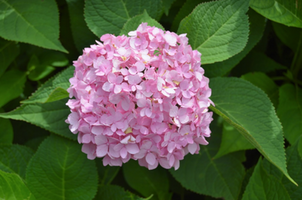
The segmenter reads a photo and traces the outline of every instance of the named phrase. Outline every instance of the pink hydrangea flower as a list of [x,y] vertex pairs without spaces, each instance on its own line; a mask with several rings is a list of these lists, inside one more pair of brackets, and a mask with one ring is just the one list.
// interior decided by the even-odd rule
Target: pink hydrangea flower
[[187,153],[196,154],[200,151],[200,145],[207,145],[208,143],[205,138],[210,136],[209,124],[212,120],[212,112],[208,112],[208,108],[212,102],[209,98],[212,94],[209,85],[209,79],[203,75],[205,71],[201,67],[200,59],[201,55],[198,51],[192,49],[185,34],[180,35],[154,27],[150,27],[143,23],[135,31],[129,32],[129,37],[125,36],[103,35],[100,42],[83,50],[83,54],[74,63],[75,69],[74,76],[70,80],[71,85],[69,89],[70,99],[67,104],[70,108],[71,112],[66,121],[70,126],[71,133],[78,134],[78,142],[83,144],[82,151],[87,154],[88,159],[103,158],[103,165],[119,166],[131,159],[138,160],[139,164],[153,170],[159,165],[165,168],[179,168],[179,162]]

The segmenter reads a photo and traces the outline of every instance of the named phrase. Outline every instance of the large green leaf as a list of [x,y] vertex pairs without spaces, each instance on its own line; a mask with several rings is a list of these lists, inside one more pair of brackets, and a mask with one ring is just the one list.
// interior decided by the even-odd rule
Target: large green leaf
[[96,163],[98,171],[99,178],[99,182],[101,186],[108,185],[110,184],[117,174],[119,172],[120,168],[121,167],[115,166],[108,166],[110,165],[104,166],[102,160],[103,159],[97,158],[96,161]]
[[274,166],[266,160],[259,161],[255,169],[244,194],[244,200],[249,199],[253,200],[255,199],[264,200],[269,199],[276,200],[274,199],[295,200],[301,198],[302,188],[301,186],[302,182],[302,171],[301,173],[302,159],[299,153],[299,149],[302,143],[300,138],[300,140],[296,142],[294,146],[288,148],[286,152],[287,154],[287,162],[289,174],[293,177],[298,184],[298,187],[291,182]]
[[139,0],[135,1],[129,0],[92,0],[88,1],[85,1],[85,7],[84,12],[85,20],[88,26],[93,33],[100,37],[104,34],[108,33],[118,35],[126,22],[130,18],[143,13],[145,9],[151,17],[157,20],[161,17],[163,11],[162,4],[162,0]]
[[57,6],[55,0],[40,1],[34,0],[18,1],[20,0],[2,0],[0,3],[0,26],[5,28],[0,28],[0,36],[6,39],[29,43],[35,45],[46,48],[51,49],[67,52],[58,40],[59,36],[59,14]]
[[164,10],[166,15],[168,16],[169,15],[169,11],[172,5],[176,0],[164,0],[162,1]]
[[272,79],[265,74],[261,72],[252,72],[241,76],[241,78],[248,81],[252,83],[256,86],[263,90],[268,96],[275,107],[277,107],[278,103],[279,92],[279,88],[278,87]]
[[145,9],[143,13],[144,14],[141,14],[129,19],[124,25],[121,31],[120,35],[128,35],[129,32],[137,29],[138,26],[143,22],[148,23],[148,26],[154,26],[164,30],[164,29],[161,24],[160,24],[155,20],[150,17],[146,11]]
[[[205,73],[207,77],[212,77],[223,76],[238,64],[251,50],[260,40],[262,37],[266,22],[265,24],[266,19],[259,14],[252,10],[249,10],[248,13],[250,25],[250,31],[249,35],[248,42],[245,47],[241,52],[234,56],[228,59],[221,62],[217,62],[212,64],[208,64],[201,66],[205,69]],[[255,60],[259,61],[258,59]]]
[[81,152],[81,146],[77,143],[52,134],[50,137],[43,141],[36,153],[31,159],[26,172],[26,181],[30,189],[37,199],[42,200],[58,200],[62,199],[67,200],[86,200],[93,199],[97,191],[97,170],[94,161],[87,159],[85,154]]
[[6,41],[0,38],[0,64],[1,62],[0,69],[0,78],[5,71],[11,63],[17,56],[19,53],[19,45],[16,44],[16,42],[10,41]]
[[[0,117],[0,125],[1,129],[0,140],[0,145],[7,144],[7,145],[12,144],[13,140],[14,133],[13,132],[13,128],[11,124],[10,120],[6,119],[1,119]],[[3,109],[0,108],[0,112],[3,112]]]
[[273,106],[266,94],[262,90],[250,83],[241,79],[235,78],[212,78],[210,84],[213,93],[211,98],[215,104],[215,107],[211,106],[212,110],[224,118],[229,123],[235,127],[249,142],[259,150],[261,154],[282,171],[290,180],[294,182],[288,174],[286,167],[284,144],[282,128]]
[[49,131],[74,140],[76,139],[76,135],[72,134],[68,128],[68,126],[65,122],[70,112],[69,108],[65,105],[68,99],[63,99],[58,101],[47,103],[42,104],[38,103],[28,104],[24,104],[18,108],[10,112],[6,113],[0,113],[0,117],[12,119],[25,121],[45,129]]
[[24,103],[45,103],[59,100],[65,98],[69,96],[68,92],[66,91],[70,85],[69,80],[73,75],[74,71],[74,66],[67,67],[68,68],[54,76],[54,77],[50,79],[40,87],[38,89],[34,94],[27,99],[21,102]]
[[33,54],[30,59],[28,64],[27,67],[29,73],[28,78],[33,81],[37,81],[45,77],[49,74],[55,70],[55,68],[49,65],[44,65],[41,63],[40,62],[38,58],[35,54]]
[[279,23],[273,22],[272,21],[273,28],[275,32],[278,37],[283,43],[289,47],[295,52],[298,46],[297,38],[299,38],[301,30],[300,28],[293,27],[289,27],[285,25]]
[[187,33],[190,43],[193,49],[197,49],[202,55],[202,63],[204,64],[217,62],[225,60],[237,54],[244,49],[248,40],[249,27],[246,13],[248,9],[248,1],[244,0],[221,0],[201,4],[196,7],[193,12],[181,21],[178,31],[178,33]]
[[0,199],[7,200],[35,200],[35,198],[31,192],[29,190],[23,181],[17,174],[9,173],[4,172],[0,170]]
[[69,14],[70,18],[70,23],[73,37],[75,45],[79,53],[80,52],[81,53],[84,48],[89,46],[94,43],[98,38],[88,29],[87,25],[84,20],[83,16],[84,12],[83,8],[84,6],[84,1],[74,0],[66,0],[68,7]]
[[250,7],[265,17],[273,21],[284,24],[284,25],[298,27],[302,28],[302,16],[301,7],[302,1],[300,0],[265,0],[266,1],[260,0],[250,0]]
[[201,3],[209,1],[207,0],[186,0],[177,14],[174,19],[171,28],[171,30],[177,30],[178,27],[181,20],[191,13],[196,6]]
[[23,92],[23,88],[26,80],[26,73],[22,72],[18,70],[12,70],[5,72],[0,78],[0,96],[1,94],[0,103],[0,107],[1,107],[11,100],[17,97]]
[[283,200],[289,200],[291,199],[289,195],[286,190],[277,178],[273,176],[268,174],[263,168],[261,159],[260,159],[254,170],[254,171],[251,177],[244,193],[243,196],[242,200],[276,200],[274,199]]
[[144,199],[137,196],[136,195],[124,190],[125,189],[121,187],[116,185],[106,185],[100,187],[97,195],[95,199],[96,200],[142,200]]
[[[168,199],[169,193],[169,182],[168,177],[165,170],[159,167],[153,170],[148,170],[147,168],[139,166],[137,162],[138,161],[136,161],[131,160],[124,164],[123,169],[124,176],[126,181],[130,186],[141,194],[146,197],[148,197],[153,194],[156,198],[156,199],[163,200]],[[145,186],[148,185],[148,187]]]
[[8,146],[0,146],[0,170],[11,173],[15,173],[17,174],[24,179],[25,179],[25,175],[27,164],[28,166],[29,161],[34,153],[31,149],[25,146],[17,145],[12,145]]
[[172,169],[170,171],[176,180],[180,182],[182,186],[189,190],[202,194],[211,196],[217,198],[222,198],[228,200],[238,199],[241,187],[242,182],[245,174],[243,165],[241,164],[242,160],[240,156],[240,158],[234,154],[229,154],[214,160],[214,156],[217,152],[219,147],[221,135],[219,134],[218,130],[214,129],[213,128],[215,121],[211,124],[212,134],[208,140],[210,145],[205,146],[201,146],[201,149],[198,155],[186,155],[184,159],[180,164],[180,168],[176,171]]
[[290,84],[286,84],[282,86],[281,86],[279,90],[279,104],[277,112],[283,126],[284,134],[285,138],[292,144],[294,144],[298,138],[302,135],[302,89],[299,88]]
[[251,143],[244,138],[240,132],[228,123],[224,122],[223,125],[222,139],[221,142],[220,147],[218,152],[215,156],[215,158],[218,158],[224,155],[228,154],[232,152],[243,150],[251,149],[255,148]]

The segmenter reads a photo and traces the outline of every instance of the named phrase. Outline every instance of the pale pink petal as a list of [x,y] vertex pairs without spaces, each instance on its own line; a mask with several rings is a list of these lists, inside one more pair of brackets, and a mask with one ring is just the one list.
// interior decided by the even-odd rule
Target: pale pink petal
[[102,135],[98,135],[96,136],[95,137],[95,143],[98,145],[100,145],[108,142],[108,140],[106,136]]
[[143,71],[145,68],[145,64],[141,62],[136,62],[135,65],[137,69],[137,71]]
[[148,128],[144,127],[146,126],[141,126],[140,128],[140,132],[145,135],[147,135],[149,132]]
[[109,73],[107,76],[109,82],[111,83],[115,83],[116,79],[116,75],[113,73]]
[[129,75],[128,78],[128,83],[131,85],[136,85],[141,82],[141,78],[137,75]]
[[126,158],[126,157],[128,153],[126,148],[125,147],[120,150],[120,154],[122,158]]
[[111,91],[114,85],[112,83],[106,82],[105,82],[102,87],[103,90],[109,92]]
[[169,159],[169,165],[172,167],[174,165],[175,159],[174,155],[172,154]]
[[108,146],[106,145],[100,145],[98,146],[97,147],[96,152],[96,156],[99,157],[104,157],[108,152]]
[[176,147],[176,144],[174,142],[170,142],[172,143],[169,143],[167,149],[169,153],[172,153]]
[[148,153],[146,156],[146,160],[149,165],[154,165],[156,161],[156,158],[154,154],[152,153]]
[[178,111],[178,107],[176,106],[172,106],[169,113],[170,116],[173,117],[177,116]]
[[109,101],[114,104],[118,104],[121,100],[121,95],[119,94],[114,94],[109,97]]
[[127,151],[131,154],[135,154],[139,152],[139,149],[137,144],[132,144],[130,143],[126,145]]
[[195,153],[197,149],[197,144],[195,143],[191,144],[188,145],[188,150],[191,154],[195,154]]
[[151,117],[152,115],[152,110],[148,108],[145,108],[145,112],[146,116]]
[[137,71],[135,67],[130,67],[129,72],[129,73],[133,75],[137,73]]
[[205,145],[209,144],[208,143],[203,136],[199,137],[193,140],[200,144]]
[[172,34],[170,33],[166,33],[164,36],[164,38],[169,45],[174,46],[175,46],[177,41],[176,37]]
[[123,109],[123,110],[128,111],[130,107],[130,104],[129,99],[124,99],[126,100],[123,100],[121,104]]
[[179,160],[175,160],[174,167],[175,170],[178,170],[180,166],[180,164]]
[[122,86],[120,85],[115,85],[114,89],[114,93],[117,94],[121,92],[122,90]]
[[103,133],[104,132],[104,128],[100,126],[93,126],[91,130],[92,133],[96,135],[99,135]]
[[82,138],[82,143],[90,143],[91,142],[91,138],[90,134],[84,134],[84,136]]
[[94,144],[88,143],[90,144],[83,144],[82,148],[82,152],[83,152],[87,154],[87,158],[91,160],[95,159],[96,155],[95,154],[95,148],[96,148]]
[[121,141],[122,144],[128,144],[130,137],[130,135],[127,136],[123,139]]

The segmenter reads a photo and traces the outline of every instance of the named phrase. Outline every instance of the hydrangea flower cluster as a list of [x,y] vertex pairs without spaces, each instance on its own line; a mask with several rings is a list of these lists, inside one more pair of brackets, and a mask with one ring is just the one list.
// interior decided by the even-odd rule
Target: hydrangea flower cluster
[[205,145],[209,144],[205,138],[210,136],[209,124],[212,120],[212,113],[207,111],[212,101],[208,98],[212,95],[208,84],[210,80],[203,75],[205,71],[200,66],[200,60],[201,54],[196,50],[192,50],[185,33],[180,35],[154,27],[150,27],[144,22],[134,31],[129,32],[129,37],[106,34],[101,37],[101,42],[84,49],[82,54],[74,63],[75,69],[74,76],[70,80],[71,85],[68,91],[71,99],[66,103],[71,108],[71,113],[66,121],[72,133],[78,133],[78,142],[83,144],[82,151],[87,154],[88,159],[103,158],[103,165],[120,166],[131,159],[138,160],[139,164],[150,169],[156,168],[159,164],[165,168],[179,168],[179,162],[187,153],[196,154],[200,151],[200,144]]

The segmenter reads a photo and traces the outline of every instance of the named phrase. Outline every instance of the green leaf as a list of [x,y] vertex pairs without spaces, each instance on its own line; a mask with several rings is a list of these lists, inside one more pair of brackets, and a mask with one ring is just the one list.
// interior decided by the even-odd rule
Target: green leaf
[[157,20],[161,17],[163,9],[161,0],[140,0],[136,1],[128,0],[92,0],[88,1],[85,1],[85,5],[84,12],[85,20],[87,24],[91,31],[99,37],[103,35],[108,33],[118,35],[123,27],[127,20],[135,16],[143,13],[145,9],[151,17]]
[[205,71],[205,75],[208,77],[212,77],[223,76],[238,64],[251,50],[260,40],[262,37],[264,31],[266,19],[254,11],[249,9],[248,13],[250,25],[250,31],[249,35],[248,42],[245,47],[241,52],[234,56],[224,61],[211,64],[207,64],[202,66],[203,67]]
[[148,170],[147,168],[139,166],[137,162],[138,161],[135,161],[131,160],[124,164],[123,169],[123,173],[126,181],[130,186],[141,194],[145,197],[147,197],[153,194],[157,199],[163,200],[167,199],[167,196],[169,196],[169,182],[168,177],[165,170],[161,168],[157,168],[153,170]]
[[251,176],[252,176],[254,169],[256,165],[246,170],[246,173],[244,179],[242,183],[242,186],[239,198],[237,199],[242,199],[243,194],[246,188],[246,186],[247,186]]
[[32,149],[32,150],[37,151],[37,150],[41,143],[45,140],[48,135],[43,135],[45,136],[41,136],[35,137],[27,141],[24,145]]
[[[186,155],[184,159],[180,164],[180,168],[176,171],[171,169],[170,171],[176,180],[180,182],[182,186],[189,190],[202,194],[211,196],[217,198],[222,198],[228,200],[238,199],[241,187],[241,184],[244,178],[244,168],[239,157],[234,154],[229,154],[214,160],[214,155],[216,154],[219,147],[220,141],[220,135],[217,135],[217,132],[212,129],[213,133],[209,139],[209,145],[206,146],[202,146],[198,155]],[[213,126],[211,123],[211,129]]]
[[74,42],[76,47],[79,53],[80,52],[81,53],[84,48],[87,47],[92,44],[98,39],[88,28],[83,16],[84,15],[84,11],[83,9],[84,5],[84,1],[74,0],[66,0],[68,7],[71,29]]
[[212,88],[212,95],[211,99],[215,103],[215,107],[211,106],[211,109],[219,115],[230,124],[236,128],[251,144],[256,147],[261,154],[284,173],[286,177],[294,183],[295,183],[288,174],[286,167],[284,145],[282,127],[277,116],[274,108],[268,97],[262,90],[248,82],[237,78],[212,78],[209,86]]
[[41,64],[38,58],[34,53],[31,57],[27,66],[28,72],[29,70],[29,74],[28,78],[33,81],[37,81],[45,77],[55,70],[55,68],[46,64]]
[[[8,145],[12,144],[13,140],[14,132],[13,133],[13,128],[11,124],[10,120],[6,119],[1,119],[0,117],[0,125],[1,129],[0,140],[0,145],[4,144]],[[0,108],[0,113],[3,112],[3,109]]]
[[15,173],[17,174],[24,179],[25,179],[25,175],[27,166],[30,160],[34,153],[32,150],[25,146],[17,145],[11,145],[9,146],[0,146],[0,170],[10,173]]
[[273,200],[277,199],[280,200],[284,199],[285,200],[289,200],[291,199],[289,195],[284,187],[277,178],[273,176],[268,174],[263,168],[261,159],[260,158],[250,179],[242,198],[244,200]]
[[302,182],[302,172],[301,174],[302,158],[300,153],[298,152],[302,145],[302,142],[301,137],[294,145],[288,148],[287,148],[286,152],[287,158],[287,162],[289,174],[293,177],[299,186],[298,187],[290,182],[289,180],[285,178],[283,174],[281,174],[275,166],[273,166],[266,160],[263,161],[263,166],[266,171],[270,174],[273,175],[278,178],[285,188],[290,196],[293,200],[301,198],[302,190],[302,186],[301,188]]
[[51,200],[55,199],[58,200],[62,199],[67,200],[72,200],[93,199],[97,191],[97,170],[94,161],[87,159],[85,154],[81,152],[81,146],[77,143],[55,135],[52,135],[42,142],[35,155],[31,159],[26,172],[26,180],[29,188],[38,200]]
[[302,1],[300,0],[291,1],[287,0],[264,0],[266,1],[260,0],[250,0],[250,7],[265,17],[273,21],[284,24],[284,25],[298,27],[302,28],[302,16],[301,7]]
[[60,87],[56,87],[58,88],[55,88],[49,96],[47,100],[44,102],[51,102],[55,101],[60,100],[69,96],[69,94],[66,90],[66,89]]
[[16,42],[10,41],[6,41],[0,38],[0,61],[1,65],[0,70],[0,77],[5,72],[8,67],[15,59],[18,55],[20,50],[19,49],[19,45],[16,44]]
[[0,117],[5,118],[25,121],[45,129],[51,132],[55,133],[73,140],[76,140],[76,135],[72,134],[69,129],[68,124],[64,122],[67,118],[70,112],[69,108],[65,105],[68,99],[63,99],[58,101],[48,103],[40,104],[41,103],[24,104],[18,108],[10,112],[6,113],[0,113]]
[[[300,138],[294,145],[290,147],[286,150],[287,158],[287,162],[289,174],[294,177],[299,186],[298,187],[291,182],[274,166],[266,160],[259,161],[258,165],[258,171],[254,171],[253,176],[255,178],[251,179],[245,193],[246,199],[254,199],[254,194],[258,194],[258,199],[282,199],[291,200],[289,199],[295,200],[301,198],[302,188],[301,186],[302,182],[302,175],[301,171],[302,161],[301,155],[299,153],[299,148],[301,147],[302,141]],[[273,194],[270,192],[277,192]],[[262,188],[258,187],[262,185]],[[261,193],[258,192],[261,191]]]
[[59,73],[52,78],[48,80],[45,84],[38,88],[38,90],[31,96],[26,100],[22,101],[22,103],[45,103],[54,101],[69,97],[69,95],[67,91],[66,91],[69,87],[70,85],[69,80],[73,75],[74,71],[74,67],[70,66],[63,71]]
[[298,138],[302,135],[302,89],[301,89],[290,84],[286,84],[282,86],[281,85],[279,92],[279,104],[277,112],[283,126],[284,134],[285,138],[292,144],[294,144]]
[[239,131],[232,126],[225,122],[224,121],[223,126],[222,139],[218,153],[216,154],[214,158],[218,158],[224,155],[228,154],[232,152],[243,150],[251,149],[255,148],[250,142],[245,139]]
[[7,173],[0,170],[0,199],[7,200],[31,200],[35,200],[35,198],[31,192],[29,190],[23,181],[17,174]]
[[59,14],[57,6],[55,0],[40,1],[32,0],[23,1],[15,0],[2,0],[0,3],[0,26],[5,28],[0,28],[0,36],[8,40],[12,40],[16,41],[29,43],[35,45],[46,48],[51,49],[67,52],[58,40],[59,36]]
[[148,23],[148,26],[154,26],[159,28],[163,30],[164,30],[164,27],[155,20],[150,17],[146,11],[145,9],[143,13],[144,14],[138,15],[128,20],[124,25],[121,31],[120,35],[128,35],[129,32],[137,29],[137,28],[140,24],[144,22]]
[[297,39],[299,38],[301,29],[293,27],[289,27],[285,25],[278,23],[272,22],[273,27],[274,31],[278,37],[283,43],[289,47],[294,51],[296,51],[298,44]]
[[244,49],[248,40],[249,27],[248,26],[248,18],[246,14],[248,7],[248,1],[244,0],[221,0],[201,4],[196,7],[193,12],[181,21],[178,31],[178,33],[187,33],[190,43],[193,49],[197,49],[202,55],[201,59],[203,64],[213,63],[225,60],[237,54]]
[[173,30],[177,30],[178,27],[181,20],[191,13],[196,6],[201,3],[207,2],[209,0],[186,0],[185,2],[175,17],[172,24],[171,29]]
[[176,0],[164,0],[162,1],[165,13],[168,17],[169,14],[169,11],[172,5]]
[[102,160],[103,159],[96,159],[97,169],[98,169],[99,181],[101,186],[108,185],[110,184],[117,174],[119,172],[120,168],[121,167],[115,166],[108,166],[110,165],[104,166]]
[[273,71],[281,69],[287,69],[286,67],[278,63],[264,54],[263,52],[251,51],[240,63],[240,64],[236,66],[232,72],[232,74],[239,76],[246,73],[253,72],[264,72],[264,73]]
[[65,54],[60,52],[52,51],[48,51],[39,56],[39,59],[42,65],[48,65],[56,67],[64,67],[68,65],[69,63],[69,61]]
[[26,80],[26,75],[25,73],[18,70],[12,70],[5,72],[0,78],[0,97],[1,95],[0,102],[0,107],[1,107],[11,100],[17,97],[23,92],[23,88]]
[[38,57],[34,54],[32,55],[30,60],[27,66],[28,71],[30,72],[29,75],[29,79],[35,81],[37,81],[45,77],[55,70],[55,67],[62,67],[66,66],[69,62],[67,58],[63,53],[59,52],[47,51]]
[[241,78],[250,82],[261,89],[267,94],[274,106],[276,108],[278,104],[279,90],[278,86],[275,83],[272,79],[265,74],[261,72],[252,72],[241,76]]
[[36,67],[33,71],[31,71],[28,77],[29,79],[33,81],[37,81],[42,79],[44,78],[55,70],[55,68],[51,66],[43,65],[39,65],[37,69]]
[[143,198],[141,198],[129,192],[130,191],[125,191],[122,187],[115,185],[105,185],[100,187],[97,195],[95,199],[98,200],[104,199],[105,200],[143,200]]

